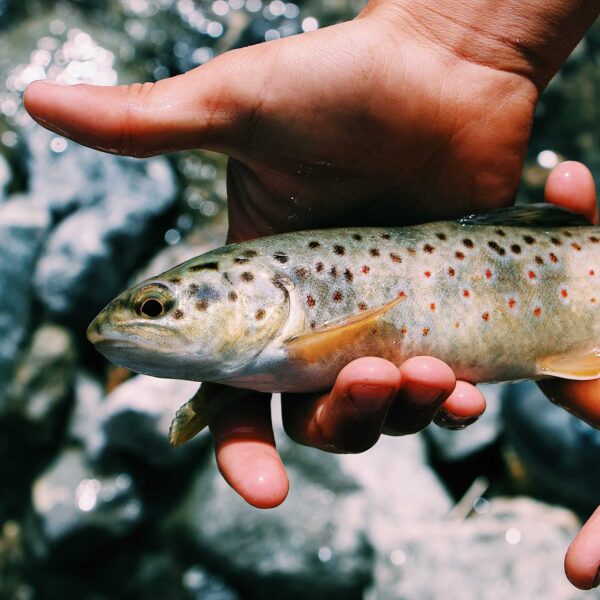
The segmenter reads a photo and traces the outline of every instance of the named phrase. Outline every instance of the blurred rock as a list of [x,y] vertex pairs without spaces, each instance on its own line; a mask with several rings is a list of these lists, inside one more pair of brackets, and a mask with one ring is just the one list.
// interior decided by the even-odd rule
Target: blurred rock
[[506,425],[506,439],[524,470],[524,488],[530,492],[585,512],[597,507],[600,497],[600,432],[550,402],[532,381],[508,387],[502,405],[502,415]]
[[88,457],[95,456],[101,447],[103,438],[102,433],[102,425],[104,402],[104,393],[101,383],[91,375],[85,372],[80,372],[76,374],[74,389],[74,405],[71,415],[68,431],[69,441],[74,442],[86,449]]
[[35,516],[34,532],[29,535],[34,541],[33,551],[37,558],[76,563],[89,557],[115,540],[126,536],[139,526],[144,517],[143,505],[130,476],[124,473],[110,476],[99,476],[86,464],[83,453],[75,449],[67,449],[62,452],[54,463],[36,481],[33,487],[32,503]]
[[502,432],[503,427],[500,415],[500,403],[502,392],[504,386],[500,385],[483,384],[478,386],[485,397],[488,405],[485,412],[478,421],[464,430],[456,431],[447,430],[440,427],[430,426],[424,432],[437,458],[445,462],[452,462],[461,461],[489,446],[496,442]]
[[67,214],[51,233],[35,270],[34,281],[37,296],[45,310],[47,318],[61,320],[80,327],[86,325],[101,308],[119,292],[136,266],[147,253],[161,244],[165,227],[164,216],[173,209],[176,201],[174,176],[168,162],[163,157],[143,161],[103,154],[73,144],[43,169],[37,168],[32,197],[48,204],[56,216]]
[[0,205],[0,294],[3,300],[0,309],[0,412],[2,412],[7,386],[20,350],[28,332],[30,321],[30,310],[32,297],[31,274],[49,223],[48,213],[46,209],[34,203],[22,200],[14,200]]
[[30,427],[35,428],[35,433],[38,443],[47,438],[52,439],[57,437],[56,424],[57,419],[64,419],[65,402],[70,399],[77,361],[77,355],[72,334],[66,329],[60,326],[45,323],[34,333],[31,343],[23,355],[16,369],[6,397],[6,407],[13,415],[17,415],[26,421]]
[[222,577],[212,574],[200,565],[195,565],[186,570],[183,576],[183,582],[192,600],[240,600],[241,596],[230,587]]
[[579,523],[573,513],[524,498],[491,500],[486,512],[464,522],[431,520],[408,524],[396,530],[396,547],[379,560],[375,583],[366,596],[367,600],[439,600],[495,600],[503,598],[569,600],[588,596],[572,587],[564,575],[563,560],[568,545],[578,529]]
[[209,444],[209,436],[207,430],[185,445],[175,448],[169,444],[168,435],[170,425],[179,407],[190,399],[196,392],[199,384],[195,382],[155,378],[143,375],[137,375],[119,386],[106,399],[103,405],[100,422],[101,438],[97,445],[87,445],[88,456],[94,460],[109,463],[117,456],[134,458],[136,463],[155,469],[169,469],[198,461],[198,456],[203,455]]
[[342,473],[337,458],[304,447],[295,447],[293,455],[286,453],[284,458],[290,478],[291,492],[285,503],[276,509],[262,511],[249,506],[230,489],[211,461],[206,463],[175,518],[171,528],[171,538],[187,543],[186,555],[201,557],[253,598],[268,599],[276,598],[346,600],[359,599],[370,577],[372,565],[372,551],[366,539],[363,520],[369,508],[355,481]]

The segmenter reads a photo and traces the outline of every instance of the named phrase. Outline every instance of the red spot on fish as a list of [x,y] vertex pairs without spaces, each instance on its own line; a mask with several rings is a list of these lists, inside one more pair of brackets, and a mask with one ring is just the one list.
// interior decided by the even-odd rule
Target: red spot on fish
[[315,329],[316,327],[316,321],[311,321],[310,326],[311,329]]
[[464,289],[462,293],[465,298],[466,298],[470,297],[470,293],[469,290]]
[[430,309],[431,311],[435,311],[436,309],[436,305],[435,303],[431,303],[430,305]]
[[536,277],[536,273],[534,271],[530,270],[529,272],[528,270],[528,277],[531,279],[535,279]]
[[335,291],[333,294],[332,299],[333,297],[334,302],[341,302],[343,298],[343,295],[341,291]]
[[574,242],[572,244],[571,242],[571,247],[577,251],[581,251],[582,248],[581,247],[578,243]]
[[316,303],[315,298],[310,295],[308,295],[306,301],[308,307],[314,307]]
[[367,304],[363,302],[360,302],[358,305],[359,310],[363,311],[366,310],[367,310]]
[[551,262],[555,263],[558,262],[558,258],[557,257],[554,253],[550,253],[549,255]]
[[568,296],[568,291],[566,289],[562,289],[561,291],[561,295],[563,298],[567,298]]
[[455,276],[455,269],[451,267],[449,267],[448,270],[448,275],[451,277]]
[[591,303],[594,304],[598,303],[597,302],[597,299],[594,297],[591,298]]
[[406,297],[406,293],[404,291],[400,291],[398,294],[399,299],[400,298],[404,298]]
[[429,333],[429,329],[428,327],[424,327],[422,330],[422,332],[423,336],[427,336]]
[[489,269],[488,269],[485,271],[485,275],[487,279],[490,279],[492,276],[492,271]]
[[394,253],[390,253],[390,257],[393,263],[401,263],[402,261],[401,257],[398,254]]
[[454,328],[457,329],[460,327],[460,322],[455,322],[454,324]]
[[542,311],[540,307],[535,307],[533,313],[536,317],[540,316],[542,312]]
[[591,276],[594,276],[595,274],[595,272],[592,268],[589,272],[590,277]]
[[430,278],[431,276],[431,272],[429,271],[425,271],[424,274],[426,278]]
[[511,297],[508,301],[508,304],[509,308],[514,308],[516,304],[516,300],[512,298]]
[[400,330],[400,332],[403,336],[406,335],[407,331],[407,327],[406,326],[402,326]]
[[458,252],[455,252],[455,257],[459,260],[463,260],[465,257],[464,253],[460,251],[456,251]]
[[484,321],[488,321],[490,316],[489,313],[490,312],[485,312],[482,314],[482,318]]
[[361,272],[364,274],[368,274],[370,270],[370,267],[366,265],[363,265],[361,268]]

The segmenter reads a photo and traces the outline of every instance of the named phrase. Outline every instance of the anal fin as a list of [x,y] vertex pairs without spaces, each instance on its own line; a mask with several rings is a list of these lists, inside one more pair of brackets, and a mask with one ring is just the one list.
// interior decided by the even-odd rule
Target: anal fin
[[549,357],[543,359],[538,362],[538,367],[541,374],[567,379],[576,380],[587,380],[600,378],[600,348],[595,348],[589,351]]

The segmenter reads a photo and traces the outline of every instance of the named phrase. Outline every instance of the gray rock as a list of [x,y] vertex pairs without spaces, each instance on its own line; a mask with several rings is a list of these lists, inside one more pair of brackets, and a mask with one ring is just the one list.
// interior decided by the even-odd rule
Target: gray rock
[[0,205],[0,294],[3,300],[0,310],[0,412],[2,412],[7,386],[17,359],[29,329],[32,294],[31,281],[31,274],[49,223],[48,213],[46,209],[34,203],[16,199]]
[[199,455],[203,455],[209,444],[208,430],[202,433],[188,443],[177,448],[170,446],[168,439],[169,427],[179,407],[190,399],[198,389],[198,383],[194,382],[155,378],[139,374],[117,387],[106,399],[103,405],[100,423],[101,435],[101,442],[88,445],[88,455],[102,461],[117,455],[133,457],[141,463],[156,469],[168,469],[197,460]]
[[68,427],[68,440],[86,449],[88,457],[95,456],[101,447],[103,439],[102,430],[102,424],[105,394],[101,383],[89,373],[82,371],[77,373],[74,384],[74,404]]
[[466,521],[436,520],[423,521],[396,529],[396,545],[388,554],[379,556],[375,583],[366,596],[367,600],[439,600],[494,600],[503,598],[569,600],[584,597],[585,593],[575,590],[566,579],[563,569],[564,554],[579,525],[575,516],[566,510],[549,506],[524,498],[492,500],[486,512]]
[[506,438],[508,445],[514,452],[524,468],[526,489],[555,502],[559,502],[585,512],[595,508],[600,500],[600,432],[550,402],[532,381],[508,387],[502,405],[502,415],[506,425]]
[[165,226],[159,220],[173,208],[176,199],[173,173],[167,161],[161,157],[144,161],[102,154],[89,149],[73,145],[43,169],[37,167],[32,197],[46,204],[58,215],[68,214],[51,233],[35,271],[34,280],[36,292],[49,318],[68,321],[72,324],[83,326],[109,301],[119,292],[142,257],[159,243]]
[[201,565],[194,565],[183,573],[183,583],[190,596],[194,600],[238,600],[241,598],[238,593],[233,590],[222,577],[213,574],[209,572]]
[[503,428],[500,412],[501,395],[505,386],[501,385],[483,384],[478,387],[485,396],[487,403],[486,411],[478,421],[464,430],[458,431],[452,431],[431,425],[425,430],[425,434],[437,457],[441,460],[447,462],[461,461],[491,445],[497,441],[502,432]]
[[62,452],[56,460],[36,481],[33,487],[32,500],[36,532],[29,535],[34,541],[34,553],[40,558],[47,558],[51,556],[53,560],[79,561],[110,542],[127,536],[141,523],[144,516],[143,506],[130,476],[125,473],[108,476],[99,476],[86,464],[82,451],[68,448]]
[[[14,415],[18,415],[28,423],[30,427],[35,427],[35,434],[37,438],[52,436],[56,429],[56,420],[62,416],[66,401],[70,399],[77,361],[77,355],[72,334],[66,329],[57,325],[43,324],[34,334],[16,369],[6,397],[6,408]],[[44,430],[50,433],[44,435]]]
[[372,552],[365,536],[364,520],[368,506],[356,482],[342,472],[338,458],[301,447],[295,447],[292,453],[284,451],[292,491],[285,503],[276,509],[261,511],[249,506],[232,491],[210,461],[196,479],[171,525],[170,533],[174,540],[187,542],[189,556],[197,555],[253,597],[261,599],[281,598],[292,599],[359,599],[369,579],[372,566]]

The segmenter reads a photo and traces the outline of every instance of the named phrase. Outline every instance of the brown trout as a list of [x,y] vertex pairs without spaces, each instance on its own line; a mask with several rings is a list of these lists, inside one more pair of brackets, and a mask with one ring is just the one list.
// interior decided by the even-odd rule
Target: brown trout
[[460,219],[399,228],[353,228],[289,233],[220,248],[195,258],[126,291],[104,309],[89,327],[88,337],[107,358],[131,370],[155,376],[224,383],[231,386],[270,392],[305,392],[327,389],[347,362],[362,356],[381,356],[398,365],[414,355],[435,356],[450,365],[458,378],[472,382],[508,381],[554,376],[572,379],[592,379],[600,376],[600,230],[572,213],[546,204],[506,209]]

